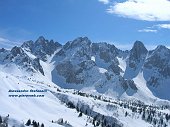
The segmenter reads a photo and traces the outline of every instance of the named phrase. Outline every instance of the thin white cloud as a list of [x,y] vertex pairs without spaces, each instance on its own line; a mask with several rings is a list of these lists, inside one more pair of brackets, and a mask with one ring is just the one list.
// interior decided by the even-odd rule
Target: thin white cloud
[[5,38],[0,37],[0,48],[10,49],[15,46],[20,46],[18,45],[22,44],[14,41],[11,41]]
[[109,0],[98,0],[98,1],[103,3],[104,4],[109,4]]
[[138,32],[150,32],[157,33],[159,30],[164,29],[170,29],[170,24],[156,24],[158,25],[154,25],[150,27],[146,27],[145,29],[138,30]]
[[170,24],[159,24],[154,27],[156,27],[166,29],[170,29]]
[[138,30],[138,32],[148,32],[146,33],[150,32],[153,33],[157,33],[158,31],[154,29],[155,30],[151,29],[140,29],[142,30]]
[[[149,50],[152,50],[156,49],[158,45],[153,45],[149,44],[151,45],[148,44],[144,46]],[[163,45],[166,47],[169,49],[170,49],[170,46],[168,45]]]
[[115,43],[114,44],[118,49],[125,50],[130,50],[132,48],[133,44],[132,43],[128,44]]
[[107,10],[107,12],[112,14],[116,14],[120,16],[130,18],[139,20],[154,21],[170,21],[170,1],[168,0],[127,0],[124,2],[114,2]]
[[[125,50],[129,50],[132,49],[133,45],[133,43],[127,43],[123,44],[115,43],[114,44],[117,48],[125,51]],[[144,44],[146,48],[146,49],[151,50],[157,49],[155,48],[159,45],[153,45],[155,44],[151,45],[153,44]],[[165,45],[166,47],[170,49],[170,46],[169,45]]]
[[9,40],[4,38],[0,37],[0,43],[5,42],[11,42]]

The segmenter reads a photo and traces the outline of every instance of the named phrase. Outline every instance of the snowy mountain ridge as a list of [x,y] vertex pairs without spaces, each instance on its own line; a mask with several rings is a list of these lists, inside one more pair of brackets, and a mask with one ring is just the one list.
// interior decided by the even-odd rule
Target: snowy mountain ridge
[[[108,44],[104,42],[96,43],[91,42],[87,37],[80,37],[63,45],[57,42],[51,41],[46,40],[44,37],[40,36],[35,42],[31,41],[24,42],[20,47],[13,47],[11,51],[3,49],[0,50],[1,65],[6,66],[10,66],[13,64],[17,66],[21,69],[25,69],[26,71],[36,73],[36,72],[40,73],[46,77],[51,77],[51,81],[63,88],[71,88],[80,90],[88,87],[93,89],[100,93],[109,94],[114,97],[119,98],[125,93],[131,97],[143,89],[136,88],[142,83],[138,82],[134,83],[133,79],[142,73],[147,86],[153,95],[159,98],[166,99],[170,100],[170,95],[166,94],[163,90],[167,91],[170,90],[168,83],[170,79],[170,50],[164,46],[159,45],[155,50],[148,51],[142,42],[136,41],[130,51],[124,51],[117,49],[114,45]],[[53,66],[48,73],[45,69],[50,67]],[[45,70],[48,74],[44,74]]]
[[[10,50],[0,49],[0,61],[1,77],[0,91],[2,103],[2,110],[0,110],[0,115],[4,116],[10,112],[12,118],[18,120],[17,125],[22,125],[22,119],[25,124],[27,119],[32,118],[37,121],[42,122],[47,126],[53,127],[58,126],[92,126],[96,125],[103,126],[119,127],[123,126],[128,127],[135,127],[141,124],[145,127],[154,126],[156,120],[156,125],[170,125],[165,119],[168,119],[165,114],[169,114],[170,95],[168,93],[170,89],[169,85],[170,81],[170,49],[160,45],[155,50],[148,51],[142,42],[136,41],[130,51],[123,51],[117,48],[113,45],[105,42],[94,43],[86,37],[80,37],[63,45],[57,42],[47,40],[41,36],[35,42],[31,41],[24,42],[20,47],[15,46]],[[43,99],[33,98],[10,98],[7,91],[11,89],[15,90],[20,89],[45,89],[48,91]],[[25,104],[37,110],[35,113],[24,107]],[[43,117],[46,114],[49,118],[47,119],[38,117],[36,113],[40,113]],[[84,114],[83,117],[77,118],[77,114],[76,111]],[[57,115],[55,114],[59,114],[54,123],[49,122]],[[61,116],[64,120],[68,120],[69,124],[65,123],[61,123]],[[14,125],[14,120],[9,120],[10,126]],[[14,109],[18,111],[20,115],[15,114]],[[68,118],[64,113],[64,110],[67,111]],[[22,107],[22,111],[16,107]],[[151,113],[154,112],[161,112],[161,114],[157,113]],[[62,110],[60,111],[55,111],[55,109]],[[17,106],[11,107],[12,104]],[[49,110],[46,106],[51,108]],[[162,118],[158,119],[160,115]],[[150,112],[149,114],[144,111]],[[74,114],[73,118],[70,117]],[[146,114],[145,118],[142,117]],[[3,100],[2,97],[6,97]]]

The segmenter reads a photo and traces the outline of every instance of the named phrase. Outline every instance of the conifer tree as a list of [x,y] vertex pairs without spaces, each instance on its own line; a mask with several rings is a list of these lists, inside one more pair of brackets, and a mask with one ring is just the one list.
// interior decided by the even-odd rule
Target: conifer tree
[[28,126],[31,124],[31,120],[29,119],[25,125]]
[[82,116],[82,112],[80,112],[78,117],[81,117]]
[[42,122],[41,127],[44,127],[44,124]]
[[125,117],[128,115],[127,110],[125,113]]
[[143,120],[145,120],[145,112],[143,112],[142,117]]
[[2,117],[0,115],[0,123],[2,123]]

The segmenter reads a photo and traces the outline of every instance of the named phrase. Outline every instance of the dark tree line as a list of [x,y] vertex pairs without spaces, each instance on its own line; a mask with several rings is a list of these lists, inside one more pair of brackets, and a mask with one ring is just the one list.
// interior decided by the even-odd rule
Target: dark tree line
[[30,118],[26,123],[25,125],[28,126],[32,125],[34,127],[44,127],[44,126],[43,122],[40,126],[39,122],[37,122],[34,120],[31,122]]
[[[159,111],[159,110],[170,109],[170,106],[168,105],[162,106],[148,105],[138,100],[129,100],[131,101],[123,100],[113,100],[109,98],[104,97],[100,95],[96,95],[88,94],[80,91],[76,91],[76,90],[72,93],[74,94],[85,97],[90,97],[95,99],[93,100],[100,100],[106,102],[107,102],[112,105],[112,104],[115,105],[119,106],[125,109],[129,109],[133,112],[131,113],[138,114],[136,113],[140,114],[142,120],[144,120],[147,122],[156,126],[159,126],[166,127],[168,122],[170,121],[170,114],[164,113]],[[108,126],[104,123],[107,123],[108,121],[107,120],[99,121],[96,118],[96,117],[90,115],[89,112],[91,112],[91,108],[89,111],[89,108],[85,110],[81,107],[74,104],[66,98],[65,99],[67,100],[63,102],[66,103],[67,107],[71,108],[75,108],[78,112],[80,112],[78,116],[81,117],[82,115],[82,113],[86,115],[90,116],[93,118],[93,122],[92,122],[94,126],[102,125],[106,127]],[[63,100],[64,99],[59,97],[61,96],[58,96],[62,94],[59,94],[57,95],[62,102]],[[125,112],[125,117],[127,117],[129,113],[127,112]],[[114,125],[108,125],[112,127]],[[68,92],[67,90],[66,92]]]

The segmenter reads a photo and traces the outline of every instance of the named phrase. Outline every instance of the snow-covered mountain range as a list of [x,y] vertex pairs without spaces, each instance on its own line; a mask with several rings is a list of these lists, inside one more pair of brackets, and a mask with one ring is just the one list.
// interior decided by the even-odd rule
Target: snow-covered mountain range
[[[34,43],[33,40],[24,42],[20,47],[15,46],[10,50],[0,49],[0,67],[1,71],[0,78],[0,98],[2,105],[0,111],[0,115],[4,116],[10,113],[9,126],[24,126],[22,122],[26,123],[27,119],[34,119],[37,121],[42,122],[47,126],[53,127],[58,126],[72,126],[76,127],[87,126],[102,126],[115,127],[134,127],[144,125],[141,127],[158,126],[170,126],[165,114],[170,114],[169,106],[170,96],[169,92],[170,90],[170,50],[164,46],[160,45],[154,50],[148,50],[140,40],[135,42],[131,50],[123,51],[117,48],[113,44],[109,44],[105,42],[94,43],[86,37],[80,37],[63,45],[58,42],[50,41],[41,36]],[[45,97],[41,99],[37,98],[31,98],[9,97],[9,90],[20,90],[23,89],[46,89]],[[85,114],[78,117],[76,111]],[[61,123],[62,119],[66,120],[70,123]],[[148,112],[144,119],[145,112]],[[155,115],[152,115],[152,111],[154,111]],[[51,120],[57,121],[52,123]],[[26,95],[26,92],[21,93]],[[163,114],[158,114],[159,112]],[[154,118],[156,122],[155,125]]]

